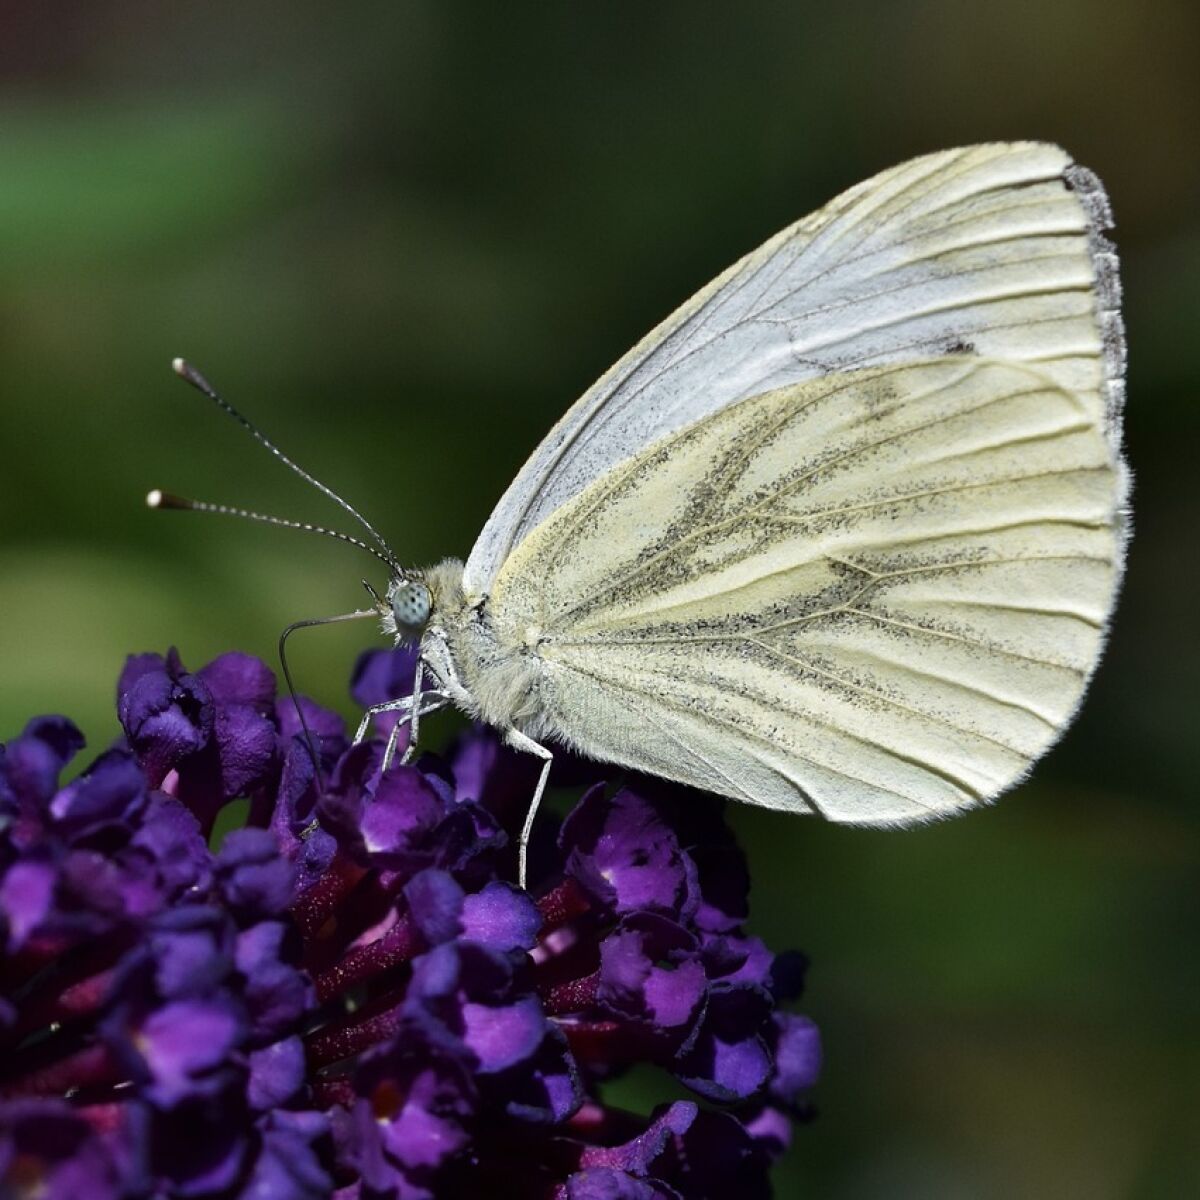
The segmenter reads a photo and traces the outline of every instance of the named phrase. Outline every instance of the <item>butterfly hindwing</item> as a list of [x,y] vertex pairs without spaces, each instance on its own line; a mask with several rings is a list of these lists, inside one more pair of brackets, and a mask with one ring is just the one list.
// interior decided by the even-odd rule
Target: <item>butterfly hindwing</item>
[[813,808],[844,822],[908,822],[986,800],[1019,778],[1069,721],[1099,653],[1119,571],[1121,480],[1098,387],[1071,392],[1038,367],[962,355],[831,375],[748,398],[661,439],[598,479],[536,527],[506,563],[492,590],[492,615],[502,642],[536,642],[546,670],[540,703],[548,730],[593,755],[771,807]]

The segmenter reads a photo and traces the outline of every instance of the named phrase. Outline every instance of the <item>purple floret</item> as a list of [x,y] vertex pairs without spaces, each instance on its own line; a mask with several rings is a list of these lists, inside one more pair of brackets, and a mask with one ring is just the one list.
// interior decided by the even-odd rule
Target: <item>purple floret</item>
[[694,860],[681,849],[676,835],[652,801],[626,788],[608,800],[603,785],[597,785],[586,793],[563,824],[559,843],[566,857],[566,870],[599,904],[618,914],[649,910],[673,916],[691,917],[700,898]]
[[600,969],[596,997],[597,1005],[611,1016],[645,1024],[660,1032],[690,1031],[704,1004],[708,988],[695,937],[679,924],[652,912],[636,912],[625,918],[600,944]]
[[165,658],[155,655],[136,655],[127,665],[118,688],[118,717],[151,787],[160,787],[167,775],[210,744],[214,725],[213,700],[208,688],[200,678],[187,672],[173,649]]

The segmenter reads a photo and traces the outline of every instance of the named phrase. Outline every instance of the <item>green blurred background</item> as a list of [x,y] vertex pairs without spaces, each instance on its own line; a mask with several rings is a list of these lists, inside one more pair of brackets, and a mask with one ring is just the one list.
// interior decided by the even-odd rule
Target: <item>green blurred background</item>
[[[814,960],[806,1006],[823,1027],[828,1057],[819,1110],[777,1174],[781,1197],[1168,1197],[1200,1195],[1197,1015],[1200,815],[1191,757],[1197,746],[1197,469],[1200,363],[1200,15],[1195,2],[871,0],[782,4],[148,3],[54,2],[0,7],[0,739],[37,711],[67,710],[100,746],[114,735],[113,683],[125,652],[177,644],[191,665],[234,646],[269,658],[285,621],[357,606],[365,560],[340,546],[214,519],[147,512],[140,498],[151,485],[316,520],[338,515],[169,374],[170,357],[187,354],[303,463],[359,504],[410,562],[463,554],[514,471],[563,408],[645,330],[738,255],[858,179],[915,153],[982,139],[1056,139],[1106,180],[1118,215],[1131,349],[1128,447],[1136,474],[1136,540],[1110,649],[1080,720],[1031,781],[991,811],[908,834],[853,831],[739,809],[735,818],[753,857],[755,926],[777,945],[802,945]],[[296,648],[302,686],[345,709],[344,676],[369,627],[314,632]]]

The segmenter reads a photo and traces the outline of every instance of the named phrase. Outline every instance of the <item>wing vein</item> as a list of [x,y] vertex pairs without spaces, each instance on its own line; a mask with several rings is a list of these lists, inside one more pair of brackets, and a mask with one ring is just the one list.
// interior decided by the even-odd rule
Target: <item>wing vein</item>
[[1082,678],[1086,672],[1066,662],[1018,652],[991,642],[961,634],[935,628],[867,609],[847,608],[846,612],[851,615],[859,616],[879,624],[930,637],[957,642],[997,655],[1032,664],[1065,671]]
[[[877,652],[858,647],[855,652],[887,666],[920,678],[966,691],[1003,707],[1008,707],[1032,717],[1052,731],[1057,725],[1036,709],[1020,701],[1007,699],[987,690],[954,678],[914,667],[907,663],[895,660]],[[1025,756],[1018,748],[987,735],[893,700],[884,693],[863,687],[858,688],[862,691],[896,707],[920,717],[943,724],[956,731],[991,742],[1015,754]],[[803,660],[769,644],[760,642],[756,642],[779,656],[815,671],[819,669]],[[849,687],[856,686],[831,673],[828,677]]]
[[[861,281],[884,278],[921,263],[933,262],[979,245],[993,245],[1029,239],[1035,235],[1021,234],[984,242],[956,244],[924,255],[915,256],[860,275]],[[904,281],[868,292],[856,292],[844,299],[807,308],[802,315],[803,320],[818,315],[827,315],[899,292],[912,291],[912,281]],[[1007,292],[991,291],[957,299],[947,307],[956,308],[1028,296],[1052,294],[1070,290],[1090,290],[1091,282],[1079,285],[1058,283],[1032,290],[1023,288]],[[995,263],[945,271],[936,278],[939,284],[993,274],[999,269]],[[752,320],[767,320],[769,312],[800,294],[808,285],[802,283],[753,315]],[[1078,256],[1059,251],[1045,254],[1029,254],[1019,260],[1023,265],[1050,262],[1057,259],[1078,260]],[[910,319],[930,315],[944,310],[940,308],[904,314],[899,320],[890,320],[878,326],[866,326],[855,330],[856,334],[869,330],[904,324]],[[864,263],[884,250],[861,256],[859,261]],[[1083,231],[1073,231],[1082,243]],[[1040,236],[1073,236],[1056,234]]]
[[[1090,282],[1068,285],[1049,285],[1044,288],[1028,288],[1007,292],[959,298],[940,304],[905,312],[900,319],[891,318],[873,324],[858,326],[837,337],[795,345],[796,351],[806,355],[816,351],[824,351],[860,337],[886,329],[894,329],[925,318],[964,309],[986,307],[1018,299],[1071,294],[1092,294],[1095,286]],[[1026,318],[1020,324],[1033,324],[1036,319]],[[1000,326],[990,323],[989,331]],[[1056,317],[1050,319],[1057,320],[1066,318]],[[1069,319],[1078,319],[1073,314]]]
[[773,519],[790,524],[803,524],[814,520],[860,512],[869,512],[910,501],[1013,484],[1018,484],[1044,478],[1065,478],[1075,475],[1108,473],[1107,465],[1028,473],[1023,475],[1000,476],[977,482],[964,483],[886,496],[874,501],[828,509],[817,509],[801,514],[782,514]]
[[[771,645],[751,636],[750,641],[782,660],[792,663],[802,670],[824,677],[839,687],[856,692],[925,721],[943,726],[957,733],[980,739],[1021,757],[1025,757],[1023,751],[1000,739],[954,722],[935,713],[923,710],[897,700],[883,691],[860,684],[819,666],[809,660]],[[1055,728],[1043,715],[1020,703],[1006,700],[981,688],[887,659],[871,653],[870,657],[909,674],[970,692],[994,703],[1026,713],[1049,727]]]

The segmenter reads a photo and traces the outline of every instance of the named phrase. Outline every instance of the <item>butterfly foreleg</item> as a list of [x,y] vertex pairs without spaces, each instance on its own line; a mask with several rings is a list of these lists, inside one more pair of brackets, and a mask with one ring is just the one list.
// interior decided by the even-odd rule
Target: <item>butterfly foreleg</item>
[[[401,763],[407,765],[417,750],[419,722],[420,717],[436,711],[449,703],[449,697],[434,688],[421,693],[419,704],[411,708],[408,719],[411,726],[409,742],[401,758]],[[386,771],[391,762],[399,735],[405,722],[402,718],[392,730],[386,747],[382,765],[382,769]]]
[[524,822],[520,837],[518,852],[518,884],[524,890],[527,884],[527,865],[528,847],[533,823],[543,795],[553,761],[553,752],[513,727],[504,732],[504,739],[508,745],[515,749],[536,755],[542,759],[542,767]]
[[415,748],[419,718],[443,707],[449,702],[449,697],[439,689],[431,689],[421,693],[417,698],[410,696],[372,706],[365,711],[354,739],[354,745],[365,740],[372,718],[384,713],[397,712],[399,717],[389,736],[385,749],[383,764],[384,771],[390,765],[401,730],[411,723],[412,731],[409,744],[401,761],[407,762]]

